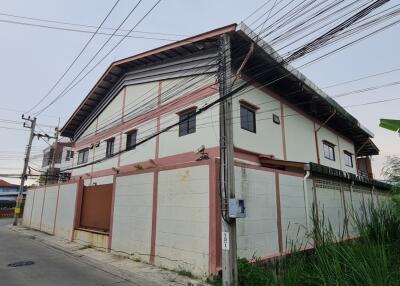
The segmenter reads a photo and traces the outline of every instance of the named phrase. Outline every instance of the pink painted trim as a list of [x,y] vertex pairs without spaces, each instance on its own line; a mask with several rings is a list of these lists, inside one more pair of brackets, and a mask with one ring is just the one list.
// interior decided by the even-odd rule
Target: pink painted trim
[[313,188],[313,201],[314,209],[317,220],[319,220],[318,207],[317,191],[316,186],[316,182],[315,177],[312,177],[313,186],[312,190]]
[[320,160],[319,147],[319,142],[317,133],[315,129],[316,125],[314,121],[313,126],[314,124],[314,129],[313,133],[314,131],[315,142],[317,157],[317,163],[320,164]]
[[60,188],[60,184],[58,184],[57,196],[56,203],[55,215],[54,219],[53,230],[53,235],[55,235],[55,229],[57,218],[58,207],[59,199]]
[[236,158],[248,161],[253,162],[260,164],[260,159],[261,157],[274,158],[274,155],[270,154],[263,154],[252,151],[238,147],[234,146],[235,155],[235,159]]
[[239,102],[240,104],[245,106],[251,109],[256,110],[260,109],[260,107],[254,104],[247,101],[248,100],[240,99]]
[[286,143],[285,126],[285,121],[284,110],[282,102],[280,102],[281,114],[281,124],[282,142],[283,154],[284,160],[287,160],[287,154]]
[[113,227],[114,211],[115,202],[116,184],[116,180],[117,176],[115,174],[113,177],[112,200],[111,201],[111,208],[110,221],[109,236],[108,243],[108,247],[107,251],[110,252],[112,248]]
[[[263,91],[263,92],[284,104],[295,111],[313,122],[313,123],[317,123],[319,125],[323,124],[323,122],[314,118],[290,102],[286,100],[270,89],[267,88],[258,83],[253,83],[252,85],[259,90]],[[337,131],[328,126],[322,126],[325,128],[329,130],[335,134],[340,136],[341,137],[349,143],[354,145],[354,142]],[[245,76],[246,80],[248,80],[247,76],[246,78]]]
[[221,202],[219,193],[220,183],[220,159],[216,157],[215,162],[215,170],[216,176],[215,174],[216,181],[215,179],[216,201],[216,268],[217,274],[219,271],[222,267],[222,229]]
[[[96,148],[96,143],[93,147],[93,155],[91,169],[91,173],[93,173],[94,165],[95,164],[93,164],[95,160]],[[97,134],[98,126],[98,118],[97,116],[96,121],[95,134]],[[93,184],[92,183],[92,177],[90,177],[90,180],[89,185]]]
[[170,113],[191,103],[196,102],[203,99],[215,94],[216,92],[214,87],[218,87],[218,84],[214,83],[205,86],[169,102],[163,105],[141,115],[136,118],[130,120],[125,122],[119,126],[114,126],[106,130],[100,132],[81,141],[76,143],[75,148],[78,150],[89,146],[93,143],[123,131],[131,129],[147,121],[152,120],[159,116]]
[[217,180],[216,163],[214,159],[209,161],[209,261],[208,274],[217,274],[217,231],[217,221],[219,216],[217,214]]
[[282,254],[284,252],[283,245],[283,234],[282,229],[281,210],[281,203],[280,186],[279,173],[275,173],[275,181],[276,199],[276,203],[277,209],[276,207],[277,217],[277,222],[278,238],[279,252]]
[[[127,88],[125,87],[124,89],[122,101],[121,119],[121,124],[125,123],[124,122],[125,111],[126,97],[126,92]],[[121,159],[122,143],[122,130],[119,134],[119,147],[118,160],[117,165],[119,168]]]
[[111,64],[88,94],[71,116],[62,128],[61,134],[64,130],[70,123],[76,115],[81,109],[94,91],[97,87],[104,79],[108,74],[114,66],[117,66],[124,63],[140,59],[155,54],[182,46],[186,45],[186,44],[204,40],[205,39],[217,36],[226,33],[232,32],[236,30],[237,24],[232,24],[227,26],[194,36],[186,39],[151,50],[128,58],[117,61]]
[[186,108],[175,113],[178,115],[180,115],[190,112],[195,111],[197,110],[197,106],[193,106]]
[[293,172],[275,169],[268,168],[266,167],[249,164],[243,162],[235,161],[235,166],[258,170],[270,172],[285,175],[287,175],[299,177],[304,177],[304,174],[297,173]]
[[344,229],[347,238],[351,238],[350,237],[348,226],[349,218],[348,220],[347,206],[345,196],[345,192],[342,187],[341,192],[342,197],[344,212]]
[[158,198],[158,171],[154,172],[153,186],[153,190],[152,209],[152,223],[151,234],[150,255],[150,263],[154,264],[155,260],[156,250],[156,242],[157,222],[157,218]]
[[81,214],[82,201],[83,195],[84,183],[83,179],[81,179],[78,181],[77,188],[75,202],[75,208],[73,224],[73,228],[72,232],[71,241],[73,240],[74,236],[74,231],[79,227]]
[[35,195],[36,191],[37,190],[33,189],[33,193],[32,206],[31,210],[29,223],[29,227],[31,227],[31,223],[32,215],[34,207]]
[[[199,156],[194,152],[186,152],[188,153],[183,153],[153,160],[149,160],[123,166],[121,166],[119,171],[119,175],[130,174],[136,174],[142,172],[146,172],[146,169],[152,169],[156,167],[160,167],[161,168],[169,166],[173,166],[181,164],[187,162],[191,162],[195,161]],[[112,175],[116,172],[112,168],[108,169],[96,171],[88,175],[84,174],[78,175],[70,178],[72,180],[76,180],[79,178],[86,179],[99,177]],[[219,147],[213,147],[209,148],[206,148],[206,152],[209,154],[210,158],[214,158],[219,156]],[[142,170],[138,170],[137,166],[141,166]]]
[[[157,107],[159,108],[161,105],[162,85],[162,81],[159,81],[158,84],[158,88]],[[160,142],[160,138],[159,134],[156,138],[156,144],[155,157],[156,161],[159,157]],[[157,117],[156,127],[157,129],[157,133],[159,132],[161,128],[160,126],[161,124],[161,119],[159,114]]]
[[42,222],[44,207],[46,195],[47,186],[45,185],[43,198],[42,207],[41,214],[40,223],[39,230],[41,230],[42,224]]

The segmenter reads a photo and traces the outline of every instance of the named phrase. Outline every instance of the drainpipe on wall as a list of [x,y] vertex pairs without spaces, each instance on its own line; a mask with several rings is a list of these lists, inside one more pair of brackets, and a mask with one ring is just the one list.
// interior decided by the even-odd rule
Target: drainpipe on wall
[[309,217],[308,200],[308,194],[307,192],[308,188],[307,183],[307,179],[308,179],[310,175],[310,171],[306,171],[306,173],[304,177],[303,178],[303,184],[304,200],[305,206],[306,222],[307,232],[311,231],[310,230],[309,223]]

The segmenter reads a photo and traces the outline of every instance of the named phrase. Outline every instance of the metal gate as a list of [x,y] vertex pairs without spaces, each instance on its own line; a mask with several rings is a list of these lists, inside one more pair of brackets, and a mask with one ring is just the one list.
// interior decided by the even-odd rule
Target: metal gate
[[80,227],[83,228],[101,231],[108,232],[110,228],[111,208],[112,194],[113,184],[105,184],[103,185],[85,186],[83,190],[82,204],[81,213],[80,223]]

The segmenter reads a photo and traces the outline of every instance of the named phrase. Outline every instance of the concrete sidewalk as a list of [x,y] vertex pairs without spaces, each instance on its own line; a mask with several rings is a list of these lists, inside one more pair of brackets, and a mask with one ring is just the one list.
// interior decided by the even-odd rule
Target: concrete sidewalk
[[69,241],[53,236],[37,231],[22,227],[2,226],[8,227],[10,232],[13,232],[19,235],[34,239],[35,243],[41,244],[56,251],[60,252],[64,255],[74,258],[99,270],[104,271],[120,278],[124,281],[130,281],[134,283],[133,285],[185,285],[208,285],[201,281],[182,276],[174,272],[162,269],[149,264],[134,261],[126,257],[121,256],[92,248],[85,245]]

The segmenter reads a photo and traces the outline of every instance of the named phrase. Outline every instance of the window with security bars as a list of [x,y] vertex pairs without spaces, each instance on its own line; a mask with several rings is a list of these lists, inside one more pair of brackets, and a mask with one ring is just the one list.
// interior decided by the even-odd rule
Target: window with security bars
[[255,133],[256,133],[256,125],[255,114],[255,110],[252,109],[244,105],[241,105],[240,108],[240,112],[241,128],[248,131]]
[[195,110],[191,110],[193,111],[190,111],[179,114],[179,135],[180,137],[183,136],[197,132],[196,131],[196,114],[195,116],[196,111]]

